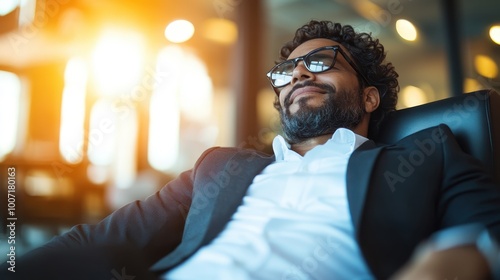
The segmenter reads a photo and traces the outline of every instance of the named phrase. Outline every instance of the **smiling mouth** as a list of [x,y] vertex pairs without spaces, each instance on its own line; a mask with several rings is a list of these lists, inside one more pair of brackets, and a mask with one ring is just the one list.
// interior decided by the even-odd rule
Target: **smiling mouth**
[[295,99],[301,96],[304,96],[308,94],[324,94],[327,92],[326,91],[318,87],[314,86],[306,86],[297,89],[291,93],[290,99],[290,103],[293,103]]

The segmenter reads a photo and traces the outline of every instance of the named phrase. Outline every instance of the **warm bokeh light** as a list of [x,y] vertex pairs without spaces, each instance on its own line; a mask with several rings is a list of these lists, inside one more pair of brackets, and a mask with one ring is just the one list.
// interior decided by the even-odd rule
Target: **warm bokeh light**
[[179,82],[179,92],[178,92],[181,111],[186,118],[194,121],[203,122],[209,119],[212,113],[213,91],[213,87],[211,79],[208,75],[206,68],[203,62],[193,55],[189,53],[184,53],[183,61],[181,65],[183,70],[180,72],[184,74]]
[[357,13],[366,19],[370,21],[377,20],[374,15],[379,15],[383,10],[380,6],[376,4],[369,0],[358,0],[356,1],[351,1],[353,7]]
[[134,86],[138,86],[144,66],[144,48],[143,37],[137,33],[130,31],[114,29],[107,29],[102,34],[95,47],[92,57],[92,68],[97,89],[101,95],[118,95],[131,92]]
[[500,45],[500,25],[495,25],[491,27],[489,31],[489,35],[492,41]]
[[0,16],[4,16],[10,13],[15,9],[16,9],[19,4],[19,0],[3,0],[1,1],[0,2]]
[[65,83],[62,98],[61,117],[60,134],[59,149],[63,158],[70,163],[79,163],[83,158],[84,131],[85,109],[85,102],[88,71],[86,63],[82,58],[73,58],[68,61],[66,66],[64,78]]
[[190,39],[194,34],[195,30],[194,25],[190,22],[186,20],[176,20],[167,25],[164,34],[167,40],[174,43],[181,43],[186,41]]
[[161,73],[168,73],[162,77],[159,75],[160,82],[156,84],[150,103],[149,115],[148,160],[149,164],[154,168],[161,171],[166,171],[173,167],[177,160],[179,155],[180,119],[180,108],[177,93],[179,89],[179,82],[185,70],[182,67],[184,54],[183,49],[177,46],[169,46],[160,51],[158,56],[156,69],[157,75]]
[[95,184],[102,184],[108,181],[110,176],[108,168],[104,166],[100,166],[92,164],[89,164],[87,168],[87,176],[90,181]]
[[137,141],[138,119],[135,109],[130,111],[126,118],[118,118],[116,129],[116,136],[115,141],[116,152],[113,160],[112,179],[113,186],[119,189],[123,189],[132,187],[137,174]]
[[35,17],[36,7],[36,0],[21,0],[20,3],[19,19],[18,21],[20,26],[28,25],[29,24],[33,23]]
[[279,115],[278,111],[274,108],[273,104],[275,100],[276,94],[271,87],[265,87],[258,91],[257,98],[257,118],[261,127],[263,128],[259,133],[259,140],[264,143],[268,145],[272,145],[272,141],[276,135],[276,134],[280,132],[280,128]]
[[152,96],[149,110],[150,114],[148,150],[148,160],[151,166],[156,169],[162,171],[167,171],[175,165],[179,155],[179,143],[180,115],[178,101],[174,93],[170,92],[157,92]]
[[479,90],[484,88],[484,86],[475,79],[470,78],[466,78],[464,81],[463,88],[464,86],[464,92],[467,93]]
[[110,172],[101,177],[91,172],[87,174],[92,181],[100,182],[104,179],[110,179],[110,183],[117,188],[127,188],[131,187],[137,172],[136,159],[138,119],[136,109],[131,102],[127,105],[117,105],[117,98],[123,98],[128,102],[138,90],[143,88],[139,81],[143,77],[145,49],[142,35],[129,30],[107,29],[103,33],[96,46],[92,56],[94,78],[96,83],[96,88],[102,97],[93,106],[90,117],[90,127],[88,139],[88,156],[91,163],[98,169],[104,167]]
[[402,19],[400,19],[396,21],[396,29],[399,35],[404,39],[408,41],[415,41],[417,37],[417,31],[415,27],[410,21]]
[[474,60],[474,66],[477,72],[478,73],[483,76],[487,78],[495,78],[498,74],[498,67],[494,60],[488,56],[484,55],[477,55]]
[[53,173],[45,171],[35,169],[27,172],[24,185],[24,191],[30,196],[67,197],[73,194],[74,190],[72,182],[67,178],[61,178],[55,177]]
[[88,135],[88,157],[92,166],[87,171],[87,175],[92,182],[101,183],[105,180],[110,183],[113,187],[122,189],[131,187],[136,176],[137,172],[137,141],[138,119],[135,107],[128,107],[126,114],[122,114],[124,108],[117,110],[112,100],[108,98],[101,98],[92,108],[90,116],[90,129]]
[[0,148],[0,160],[13,151],[15,147],[17,138],[21,96],[21,81],[19,77],[13,73],[0,70]]
[[[182,148],[181,140],[197,142],[201,145],[212,145],[217,134],[218,128],[212,125],[213,117],[213,86],[205,64],[193,53],[179,45],[170,45],[161,50],[157,59],[156,76],[155,78],[158,82],[155,86],[150,104],[150,118],[148,152],[148,161],[153,168],[162,171],[177,172],[187,161],[186,157],[179,158]],[[181,115],[184,125],[198,128],[188,132],[181,133],[180,126]],[[190,153],[194,153],[194,148],[191,148]]]
[[118,117],[115,113],[116,109],[113,105],[113,101],[106,99],[101,99],[92,106],[90,114],[90,126],[88,136],[87,152],[90,163],[99,166],[109,166],[112,164],[115,157],[116,149],[116,140],[117,136],[116,129],[118,121]]
[[421,88],[413,86],[407,86],[405,87],[404,87],[400,94],[401,102],[402,100],[402,105],[406,107],[411,107],[420,105],[428,102],[428,100],[427,96],[423,90]]
[[232,21],[226,19],[220,18],[212,18],[204,22],[203,28],[203,33],[204,37],[216,42],[224,44],[232,44],[237,40],[238,32],[236,24]]

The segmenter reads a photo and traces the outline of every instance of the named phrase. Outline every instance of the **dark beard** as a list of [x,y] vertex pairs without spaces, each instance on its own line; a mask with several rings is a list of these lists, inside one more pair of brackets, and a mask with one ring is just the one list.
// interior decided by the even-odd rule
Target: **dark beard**
[[286,140],[291,144],[295,144],[300,143],[310,138],[328,134],[332,134],[339,128],[347,128],[352,129],[361,122],[365,112],[361,100],[362,90],[360,89],[356,92],[350,92],[343,90],[336,91],[332,86],[321,84],[317,84],[313,82],[307,82],[300,86],[314,86],[322,88],[328,95],[328,99],[319,107],[309,107],[306,100],[313,97],[304,97],[299,100],[299,109],[296,113],[292,115],[289,108],[291,104],[289,98],[293,89],[284,101],[284,110],[278,102],[275,106],[279,110],[283,133]]

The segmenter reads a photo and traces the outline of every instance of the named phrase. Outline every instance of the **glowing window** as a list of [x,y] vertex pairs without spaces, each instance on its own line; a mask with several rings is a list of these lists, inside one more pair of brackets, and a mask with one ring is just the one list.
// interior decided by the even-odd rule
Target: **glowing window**
[[148,144],[148,159],[152,167],[158,170],[165,171],[172,167],[176,163],[179,152],[179,121],[180,117],[179,112],[179,107],[175,95],[166,93],[156,93],[151,97],[150,112],[149,143]]
[[35,17],[36,7],[36,0],[21,0],[20,3],[19,24],[21,26],[27,25],[33,23]]
[[79,58],[74,58],[69,60],[66,66],[64,79],[65,83],[63,92],[61,114],[61,121],[60,134],[59,149],[64,159],[70,163],[77,163],[81,161],[83,157],[84,129],[85,111],[85,104],[87,77],[87,67],[85,61]]
[[112,164],[116,154],[116,146],[115,144],[117,140],[116,130],[118,119],[114,112],[111,100],[105,99],[99,99],[92,107],[90,114],[90,125],[88,135],[87,151],[90,162],[95,165],[102,166],[108,166]]
[[[205,64],[193,54],[179,46],[172,45],[163,49],[158,56],[157,63],[154,89],[150,105],[150,116],[148,146],[148,161],[153,168],[162,171],[171,171],[176,172],[181,165],[188,161],[189,155],[179,158],[180,150],[186,149],[192,152],[196,148],[196,144],[188,144],[184,147],[180,145],[180,140],[190,133],[183,133],[180,123],[181,114],[185,123],[196,124],[208,131],[212,117],[213,89],[212,81],[207,72]],[[191,138],[200,143],[211,143],[214,136],[213,129],[206,133],[201,130],[190,134]]]
[[0,161],[2,159],[14,150],[16,144],[19,121],[19,116],[21,97],[21,81],[18,76],[12,73],[4,71],[0,71],[0,129],[1,133],[0,142]]
[[136,164],[137,160],[136,156],[137,152],[137,137],[138,123],[137,114],[134,107],[130,112],[126,118],[118,118],[116,133],[117,137],[116,140],[116,151],[114,163],[113,182],[114,186],[121,189],[132,187],[137,174],[137,168]]
[[148,145],[148,160],[151,166],[156,169],[162,171],[166,171],[176,163],[179,152],[179,131],[180,113],[179,102],[177,96],[177,92],[179,88],[179,74],[182,70],[175,71],[175,67],[181,67],[183,62],[183,50],[179,47],[172,46],[164,49],[160,52],[157,62],[156,73],[156,79],[160,81],[155,86],[150,103],[150,115]]
[[[91,164],[96,168],[100,169],[102,177],[107,180],[106,172],[101,172],[106,169],[112,174],[110,178],[114,187],[121,188],[127,188],[131,186],[136,176],[136,169],[137,131],[138,123],[136,110],[134,106],[120,108],[118,111],[116,105],[113,99],[105,98],[101,98],[92,108],[90,115],[90,127],[88,135],[88,157]],[[89,178],[94,182],[98,181],[102,182],[95,173],[89,172]]]

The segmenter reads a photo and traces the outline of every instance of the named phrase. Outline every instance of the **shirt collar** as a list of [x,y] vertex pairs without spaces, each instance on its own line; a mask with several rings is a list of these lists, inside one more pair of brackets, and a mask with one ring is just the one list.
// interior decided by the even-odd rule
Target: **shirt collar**
[[[329,140],[325,144],[349,145],[349,152],[353,152],[356,149],[362,144],[368,140],[368,139],[360,135],[356,134],[352,131],[348,129],[344,128],[338,128]],[[291,146],[281,135],[277,135],[274,139],[272,145],[276,160],[283,160],[292,157],[301,156],[289,148],[291,148]]]

